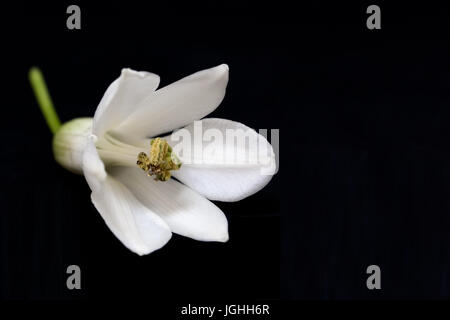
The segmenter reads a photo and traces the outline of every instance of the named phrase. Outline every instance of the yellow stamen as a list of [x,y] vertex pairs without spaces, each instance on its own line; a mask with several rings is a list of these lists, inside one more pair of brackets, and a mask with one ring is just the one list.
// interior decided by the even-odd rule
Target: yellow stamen
[[155,175],[155,180],[160,181],[166,181],[170,179],[171,175],[170,170],[177,170],[181,167],[181,163],[177,156],[173,152],[172,154],[172,149],[165,139],[160,138],[156,138],[150,141],[150,151],[149,156],[144,152],[140,152],[137,157],[137,165],[143,170],[150,176]]

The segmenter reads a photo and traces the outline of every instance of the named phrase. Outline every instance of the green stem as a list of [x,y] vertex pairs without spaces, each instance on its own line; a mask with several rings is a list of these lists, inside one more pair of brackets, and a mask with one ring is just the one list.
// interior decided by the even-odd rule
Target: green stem
[[32,67],[29,72],[29,80],[33,89],[36,98],[40,108],[49,127],[52,133],[54,134],[60,129],[61,125],[59,118],[54,108],[54,106],[50,96],[42,73],[40,69],[36,67]]

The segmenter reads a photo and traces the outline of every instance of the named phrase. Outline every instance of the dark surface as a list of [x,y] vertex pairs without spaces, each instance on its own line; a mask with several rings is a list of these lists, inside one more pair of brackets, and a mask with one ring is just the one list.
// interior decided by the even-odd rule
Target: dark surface
[[[294,9],[281,4],[254,6],[250,3],[185,6],[150,3],[95,6],[82,2],[82,30],[67,31],[65,10],[70,3],[18,5],[7,11],[4,77],[8,82],[1,129],[2,207],[0,218],[0,293],[2,298],[37,299],[80,299],[137,298],[149,301],[218,301],[234,299],[334,299],[449,298],[450,174],[450,58],[446,9],[429,4],[422,7],[382,5],[382,30],[368,31],[365,25],[367,3],[352,5],[307,4]],[[28,67],[40,65],[62,121],[92,115],[107,86],[126,67],[158,73],[164,86],[190,73],[222,63],[230,65],[230,81],[224,102],[211,116],[236,120],[255,128],[280,128],[281,170],[261,193],[237,203],[218,203],[230,221],[230,241],[226,244],[202,243],[175,235],[163,249],[142,258],[128,251],[109,231],[90,201],[90,190],[83,178],[65,171],[53,161],[50,136],[27,82]],[[81,265],[83,290],[76,292],[65,289],[66,267],[71,264]],[[382,291],[374,292],[365,288],[365,268],[374,263],[382,269]]]

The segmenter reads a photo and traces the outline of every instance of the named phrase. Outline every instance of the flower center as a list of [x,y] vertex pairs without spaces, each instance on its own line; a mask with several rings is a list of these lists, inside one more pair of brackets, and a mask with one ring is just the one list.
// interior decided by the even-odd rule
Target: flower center
[[170,170],[178,170],[181,166],[181,162],[177,156],[173,152],[172,154],[172,149],[165,139],[160,138],[156,138],[151,140],[150,145],[150,152],[148,156],[145,152],[140,152],[137,157],[137,161],[136,164],[150,176],[155,176],[155,180],[160,181],[166,181],[170,179],[171,175]]

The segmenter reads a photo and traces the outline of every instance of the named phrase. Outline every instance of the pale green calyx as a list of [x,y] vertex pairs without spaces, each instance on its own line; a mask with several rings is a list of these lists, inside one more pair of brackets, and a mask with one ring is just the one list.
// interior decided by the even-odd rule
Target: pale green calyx
[[36,67],[32,67],[29,71],[29,80],[39,106],[48,126],[53,134],[53,151],[55,159],[60,165],[69,170],[76,173],[82,173],[82,162],[83,154],[87,141],[87,137],[91,132],[93,118],[80,118],[74,119],[62,125],[56,112],[43,75],[40,69]]
[[53,137],[53,151],[55,159],[61,166],[75,173],[82,174],[82,165],[83,153],[87,143],[87,138],[91,133],[93,118],[77,118],[63,124]]

